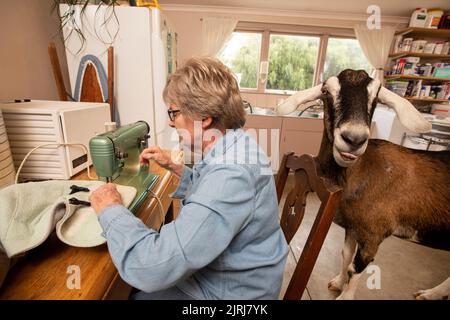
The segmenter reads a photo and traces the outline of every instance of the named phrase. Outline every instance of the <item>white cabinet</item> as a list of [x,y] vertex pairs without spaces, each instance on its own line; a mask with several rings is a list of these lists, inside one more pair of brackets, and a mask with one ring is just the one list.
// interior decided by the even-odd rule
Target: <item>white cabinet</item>
[[252,135],[266,153],[272,162],[272,170],[277,171],[281,160],[284,154],[292,151],[299,155],[306,154],[317,155],[319,151],[323,132],[323,119],[306,118],[279,116],[251,115],[247,115],[247,120],[244,128]]
[[281,158],[286,153],[292,151],[299,155],[306,154],[310,154],[314,156],[318,154],[320,147],[323,131],[323,119],[284,117],[282,127],[280,147]]
[[282,123],[283,117],[279,116],[257,115],[247,115],[245,129],[259,144],[269,158],[272,164],[272,170],[277,171],[281,158],[279,151],[281,133],[282,131]]

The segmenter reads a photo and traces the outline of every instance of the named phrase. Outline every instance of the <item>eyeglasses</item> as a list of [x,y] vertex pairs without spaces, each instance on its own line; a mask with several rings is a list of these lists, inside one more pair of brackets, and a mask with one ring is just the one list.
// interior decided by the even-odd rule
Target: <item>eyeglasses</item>
[[178,109],[176,110],[169,109],[167,110],[170,121],[175,121],[176,115],[180,112],[182,111]]

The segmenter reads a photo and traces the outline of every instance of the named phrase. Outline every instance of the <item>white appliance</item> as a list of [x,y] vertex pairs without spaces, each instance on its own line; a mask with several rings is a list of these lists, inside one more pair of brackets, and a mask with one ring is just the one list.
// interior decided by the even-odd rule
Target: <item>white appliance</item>
[[15,171],[12,157],[9,144],[5,126],[1,110],[0,108],[0,189],[14,183]]
[[442,117],[442,116],[423,113],[422,114],[432,125],[432,129],[430,133],[420,134],[413,132],[407,129],[401,124],[395,111],[389,107],[379,104],[378,104],[374,112],[371,129],[371,139],[383,139],[408,148],[420,150],[439,151],[450,150],[450,118]]
[[[13,103],[2,103],[0,104],[16,171],[27,153],[36,147],[46,144],[75,143],[84,145],[89,151],[89,140],[94,136],[105,132],[105,122],[110,121],[109,103],[93,103],[46,101],[34,100],[30,102]],[[28,158],[20,172],[20,178],[27,180],[52,179],[67,179],[86,168],[87,164],[92,165],[91,157],[81,147],[71,146],[58,146],[54,145],[37,148]]]
[[381,139],[389,141],[399,145],[401,145],[402,140],[403,136],[406,132],[412,133],[401,124],[394,110],[384,105],[378,104],[376,107],[372,120],[371,131],[371,138],[376,139]]
[[[115,6],[113,15],[112,9],[105,6],[88,5],[84,13],[80,15],[81,5],[69,6],[61,3],[60,8],[61,15],[73,12],[72,20],[65,24],[63,31],[66,40],[66,55],[71,85],[72,94],[75,90],[76,80],[81,59],[87,55],[94,55],[101,61],[103,68],[107,71],[107,50],[109,46],[114,46],[114,68],[115,72],[114,87],[114,104],[118,110],[120,126],[142,120],[146,121],[150,126],[150,144],[158,145],[164,148],[170,149],[177,145],[178,137],[175,130],[168,126],[167,108],[162,98],[162,94],[168,75],[176,69],[176,50],[177,36],[166,17],[162,15],[159,9],[143,7]],[[82,43],[76,32],[72,32],[74,24],[80,26],[86,42]]]

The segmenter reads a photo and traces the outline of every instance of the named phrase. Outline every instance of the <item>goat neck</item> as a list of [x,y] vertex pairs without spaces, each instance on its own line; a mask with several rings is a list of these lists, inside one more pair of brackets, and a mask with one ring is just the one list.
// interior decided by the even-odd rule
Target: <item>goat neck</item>
[[328,137],[325,131],[324,131],[319,152],[316,158],[316,163],[318,164],[321,176],[330,180],[334,184],[341,186],[345,183],[346,168],[338,165],[335,160],[333,154],[333,144]]

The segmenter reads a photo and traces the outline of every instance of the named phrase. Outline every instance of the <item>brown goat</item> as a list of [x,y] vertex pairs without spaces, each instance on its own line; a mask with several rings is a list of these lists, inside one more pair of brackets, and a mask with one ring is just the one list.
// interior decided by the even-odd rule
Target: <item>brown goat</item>
[[[440,234],[439,245],[449,248],[450,234],[450,152],[428,152],[411,150],[380,139],[369,140],[369,128],[376,105],[379,101],[395,109],[401,122],[409,129],[418,132],[428,132],[431,126],[409,102],[382,87],[379,81],[369,77],[365,71],[344,70],[336,77],[330,78],[323,84],[295,94],[277,108],[278,113],[285,114],[296,110],[299,104],[320,98],[324,105],[324,120],[325,128],[319,153],[317,158],[323,177],[343,187],[342,199],[335,216],[335,222],[345,228],[346,233],[342,268],[340,274],[329,282],[329,289],[341,291],[340,299],[352,299],[361,274],[374,258],[381,242],[398,230],[411,235],[415,234],[423,240],[429,240],[431,235]],[[417,293],[417,299],[432,299],[449,297],[450,282],[448,278],[441,286]]]

